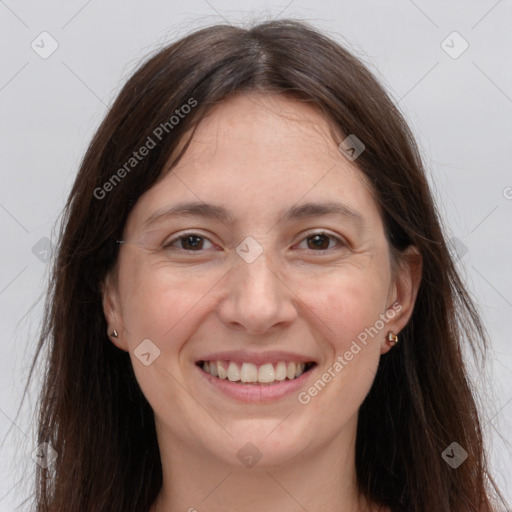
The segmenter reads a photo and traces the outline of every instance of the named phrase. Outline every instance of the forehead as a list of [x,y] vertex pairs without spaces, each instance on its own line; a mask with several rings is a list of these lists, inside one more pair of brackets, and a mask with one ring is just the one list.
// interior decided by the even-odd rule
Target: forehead
[[332,135],[343,141],[343,134],[333,132],[334,128],[320,112],[310,104],[281,95],[252,93],[237,95],[214,107],[198,125],[191,142],[178,164],[172,169],[167,170],[164,178],[142,196],[134,209],[136,215],[145,221],[159,210],[181,203],[185,200],[221,204],[235,217],[244,215],[254,219],[274,221],[272,217],[302,202],[327,202],[342,201],[350,208],[361,211],[365,217],[380,216],[367,180],[362,172],[342,155]]
[[[259,155],[262,160],[297,160],[303,153],[311,151],[320,152],[338,160],[340,156],[333,138],[334,124],[329,122],[313,104],[289,95],[252,92],[254,93],[239,93],[214,106],[200,122],[193,137],[191,150],[187,152],[186,164],[195,159],[213,158],[220,159],[226,155],[231,159],[248,160],[249,156]],[[186,162],[181,161],[177,168],[183,167]],[[338,131],[336,135],[342,141],[342,134]]]

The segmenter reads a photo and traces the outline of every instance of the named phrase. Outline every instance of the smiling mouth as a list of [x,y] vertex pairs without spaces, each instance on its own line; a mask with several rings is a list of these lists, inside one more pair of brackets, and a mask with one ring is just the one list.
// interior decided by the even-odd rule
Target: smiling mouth
[[248,362],[244,362],[240,364],[232,361],[198,361],[196,364],[206,373],[221,380],[225,380],[242,385],[243,384],[269,385],[288,380],[289,381],[296,379],[316,366],[316,362],[291,362],[281,361],[274,364],[269,363],[258,365]]

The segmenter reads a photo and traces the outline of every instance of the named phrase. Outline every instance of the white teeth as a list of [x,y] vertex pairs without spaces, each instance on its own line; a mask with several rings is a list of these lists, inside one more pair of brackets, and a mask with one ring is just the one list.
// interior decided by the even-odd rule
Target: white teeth
[[239,381],[240,379],[240,370],[237,364],[230,362],[228,368],[227,372],[227,376],[228,380],[233,381]]
[[281,381],[285,379],[286,379],[287,374],[286,369],[286,363],[284,362],[278,362],[276,366],[275,376],[275,380]]
[[224,363],[221,361],[217,361],[217,367],[218,377],[221,379],[226,379],[227,377],[227,370],[225,367],[225,363]]
[[276,381],[292,380],[299,377],[304,373],[306,364],[302,362],[298,363],[281,361],[275,364],[269,363],[258,366],[252,363],[244,362],[240,365],[232,361],[204,361],[202,365],[202,370],[213,376],[224,380],[227,379],[232,382],[253,383],[258,383],[270,384]]
[[258,382],[258,370],[255,364],[244,362],[241,367],[240,376],[242,382]]
[[265,364],[261,366],[260,367],[258,371],[258,381],[264,383],[269,383],[274,382],[275,372],[273,365],[269,363],[270,364]]

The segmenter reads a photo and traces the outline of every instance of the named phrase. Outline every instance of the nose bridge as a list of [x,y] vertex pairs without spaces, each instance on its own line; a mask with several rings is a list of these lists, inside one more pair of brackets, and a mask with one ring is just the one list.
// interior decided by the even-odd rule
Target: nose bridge
[[243,244],[238,250],[240,257],[233,267],[236,275],[234,281],[240,295],[238,299],[244,299],[248,301],[257,302],[264,299],[265,303],[269,304],[277,299],[279,284],[279,280],[276,275],[278,270],[273,267],[270,248],[261,249],[256,252],[255,248],[250,246],[249,241],[249,252],[245,258],[243,251]]
[[247,247],[240,243],[232,270],[227,292],[227,296],[222,309],[222,315],[225,322],[232,324],[241,324],[248,330],[254,332],[263,332],[277,323],[289,321],[293,318],[295,310],[290,300],[288,288],[283,284],[270,249],[258,249],[256,254],[256,247],[250,240]]

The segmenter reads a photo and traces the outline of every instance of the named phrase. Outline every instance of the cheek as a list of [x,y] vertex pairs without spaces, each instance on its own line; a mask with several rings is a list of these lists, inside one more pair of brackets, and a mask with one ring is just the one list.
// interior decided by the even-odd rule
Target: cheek
[[311,305],[317,319],[316,323],[322,330],[327,357],[314,383],[302,396],[302,403],[306,403],[313,415],[321,417],[325,420],[325,429],[335,431],[357,411],[372,385],[379,362],[381,341],[384,335],[384,329],[374,329],[384,311],[389,275],[381,269],[386,269],[385,262],[383,266],[376,265],[363,273],[355,271],[334,273],[319,280],[316,292],[310,292],[304,301]]
[[166,268],[164,264],[151,266],[136,260],[124,267],[120,282],[124,283],[122,290],[122,315],[125,328],[129,336],[129,343],[131,348],[145,338],[153,339],[163,350],[174,350],[178,347],[172,341],[184,339],[183,332],[192,325],[194,317],[201,310],[201,299],[205,297],[212,286],[217,281],[210,275],[198,275],[196,271],[193,276],[187,271]]
[[379,272],[373,272],[369,269],[364,273],[355,272],[335,273],[320,277],[315,283],[315,287],[300,294],[305,303],[309,306],[318,319],[318,323],[323,326],[325,337],[337,352],[347,350],[351,343],[358,335],[374,325],[378,320],[380,314],[384,313],[386,299],[388,288],[388,283],[385,275]]
[[[181,411],[188,411],[189,394],[183,392],[182,383],[182,354],[188,340],[202,318],[206,301],[202,301],[215,282],[206,276],[192,278],[184,272],[172,271],[164,266],[150,268],[134,260],[131,264],[120,268],[120,282],[125,284],[122,288],[122,313],[125,337],[137,380],[145,396],[155,411],[162,412],[168,403],[173,403]],[[152,362],[146,366],[138,358],[137,353],[141,354],[141,342],[148,339],[159,349],[158,356],[153,359],[155,352],[154,346],[148,345]]]

